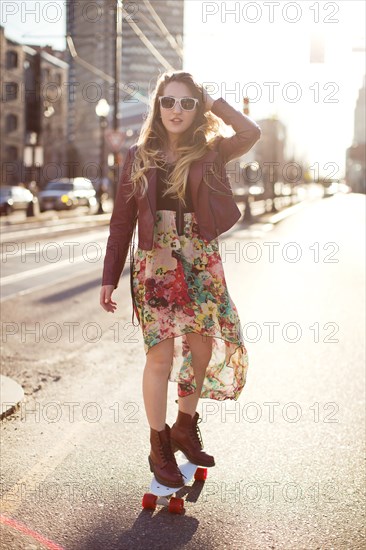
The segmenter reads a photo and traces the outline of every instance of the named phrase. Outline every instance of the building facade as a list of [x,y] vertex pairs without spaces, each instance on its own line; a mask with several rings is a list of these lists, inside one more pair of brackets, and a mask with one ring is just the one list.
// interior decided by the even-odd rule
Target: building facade
[[68,113],[67,90],[68,64],[60,57],[64,55],[59,51],[57,56],[49,52],[53,50],[48,47],[30,46],[24,45],[25,59],[25,73],[24,77],[26,93],[25,109],[26,115],[25,154],[25,167],[27,180],[35,180],[41,188],[49,181],[57,177],[62,177],[67,169],[67,123]]
[[[136,141],[147,110],[147,99],[156,82],[158,76],[169,67],[176,69],[182,69],[182,58],[169,41],[173,36],[173,42],[182,46],[184,2],[173,0],[159,0],[149,3],[153,10],[149,8],[143,0],[131,2],[123,2],[124,11],[117,7],[117,0],[100,0],[96,2],[75,2],[67,0],[67,34],[72,38],[71,49],[68,60],[70,67],[69,82],[71,93],[69,99],[69,154],[77,161],[80,175],[93,178],[107,173],[107,158],[101,159],[103,130],[99,122],[95,109],[99,99],[105,98],[111,107],[107,122],[108,128],[113,128],[114,124],[127,135],[123,150]],[[120,86],[118,108],[114,114],[114,81],[116,62],[116,29],[121,36],[121,67],[118,66]],[[117,19],[121,22],[118,30]],[[165,37],[168,30],[169,40]]]
[[359,91],[359,95],[355,106],[354,123],[354,133],[353,144],[346,150],[346,182],[351,188],[353,192],[362,193],[366,193],[366,140],[365,117],[366,81],[366,77],[364,77],[363,86]]
[[362,88],[360,88],[358,98],[356,104],[354,115],[354,133],[353,144],[365,144],[366,140],[366,77],[365,75]]
[[0,64],[1,98],[0,126],[2,139],[0,145],[0,170],[1,168],[0,184],[17,184],[23,180],[23,158],[24,152],[25,118],[24,87],[23,81],[25,54],[21,45],[7,38],[4,32],[4,28],[0,25]]
[[51,47],[32,46],[16,43],[5,36],[4,28],[0,26],[1,54],[1,151],[0,167],[1,171],[1,184],[14,184],[35,182],[38,187],[42,187],[49,180],[62,175],[67,158],[67,95],[64,91],[68,77],[68,65],[63,59],[63,52],[54,51]]
[[268,199],[266,198],[274,199],[276,195],[281,193],[280,188],[286,181],[286,161],[286,151],[287,133],[285,125],[275,117],[258,120],[256,120],[262,131],[261,139],[255,144],[251,151],[251,154],[257,165],[258,169],[255,173],[248,172],[248,177],[249,183],[252,181],[256,182],[263,186],[264,192],[261,198]]

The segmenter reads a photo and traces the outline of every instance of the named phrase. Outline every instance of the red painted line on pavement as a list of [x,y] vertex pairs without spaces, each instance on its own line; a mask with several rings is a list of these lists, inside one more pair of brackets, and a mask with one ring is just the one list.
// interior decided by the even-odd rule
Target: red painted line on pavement
[[51,550],[66,550],[57,544],[19,522],[0,513],[0,520],[2,524],[8,525],[29,536],[38,541]]

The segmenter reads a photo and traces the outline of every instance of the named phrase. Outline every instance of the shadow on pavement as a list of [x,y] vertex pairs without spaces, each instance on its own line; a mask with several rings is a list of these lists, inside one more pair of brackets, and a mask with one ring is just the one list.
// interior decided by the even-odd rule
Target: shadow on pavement
[[78,543],[78,550],[98,550],[102,549],[117,550],[139,550],[154,549],[169,550],[173,548],[182,548],[191,542],[199,526],[199,521],[193,517],[184,514],[181,516],[169,513],[164,507],[155,512],[148,510],[143,510],[136,519],[130,529],[126,529],[122,518],[112,517],[103,525],[94,525],[94,530],[87,539]]
[[50,303],[59,302],[68,299],[87,291],[95,287],[100,286],[101,282],[101,277],[97,278],[82,284],[68,288],[62,291],[57,293],[51,294],[43,298],[40,298],[38,301],[42,303]]

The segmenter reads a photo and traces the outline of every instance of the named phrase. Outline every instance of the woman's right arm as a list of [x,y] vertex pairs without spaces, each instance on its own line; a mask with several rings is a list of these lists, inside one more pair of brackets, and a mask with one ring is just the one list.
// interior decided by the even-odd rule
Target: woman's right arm
[[225,165],[229,161],[241,156],[250,150],[253,146],[261,137],[261,129],[256,122],[244,114],[234,108],[221,97],[213,101],[210,109],[213,113],[224,121],[228,125],[232,127],[235,132],[233,136],[221,139],[218,149]]
[[130,176],[132,164],[134,156],[135,146],[132,146],[128,151],[122,171],[110,223],[110,232],[107,243],[104,264],[102,280],[102,287],[100,295],[100,303],[105,310],[110,311],[114,311],[116,302],[112,302],[111,297],[113,290],[117,288],[120,277],[124,267],[132,235],[137,219],[137,203],[134,197],[127,200],[132,191],[132,185],[130,181]]

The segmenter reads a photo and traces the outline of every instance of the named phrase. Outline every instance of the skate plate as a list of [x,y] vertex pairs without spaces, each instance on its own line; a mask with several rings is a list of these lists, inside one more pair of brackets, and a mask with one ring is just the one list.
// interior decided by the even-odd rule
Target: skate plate
[[194,477],[196,481],[204,481],[207,476],[207,468],[203,468],[190,462],[183,453],[179,452],[176,457],[177,463],[184,479],[184,485],[177,488],[167,486],[158,482],[154,475],[150,485],[150,492],[144,494],[142,501],[142,507],[145,509],[155,509],[157,504],[167,506],[169,511],[173,513],[184,513],[184,499],[172,496],[188,484],[192,479]]

